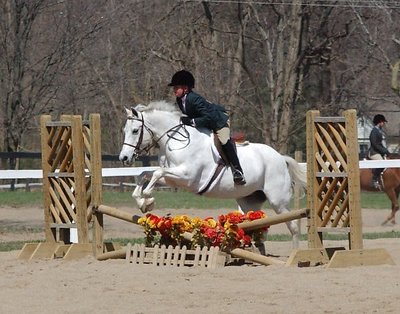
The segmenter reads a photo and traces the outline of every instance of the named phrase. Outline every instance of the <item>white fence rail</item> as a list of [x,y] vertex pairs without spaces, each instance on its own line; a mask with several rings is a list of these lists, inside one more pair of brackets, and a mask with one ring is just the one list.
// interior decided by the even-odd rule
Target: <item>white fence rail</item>
[[[112,168],[102,168],[102,177],[136,177],[147,171],[154,171],[160,167],[152,167],[148,167]],[[43,180],[43,171],[40,169],[33,170],[0,170],[0,180],[32,179],[39,180]],[[30,190],[30,188],[41,187],[43,183],[37,183],[28,182],[24,183],[14,183],[12,186],[13,189],[23,189]],[[133,186],[136,184],[129,183],[125,183],[121,182],[120,184],[111,184],[103,183],[104,186],[115,187]],[[0,190],[5,189],[10,189],[12,184],[7,184],[5,185],[0,185]]]
[[[122,167],[118,168],[102,168],[102,177],[135,177],[140,175],[146,171],[153,171],[159,168],[157,167]],[[43,173],[41,169],[36,169],[34,170],[0,170],[0,180],[15,179],[43,179]],[[392,160],[361,160],[359,163],[360,169],[385,168],[400,168],[400,159],[394,159]],[[19,184],[21,188],[26,186],[26,184]],[[0,186],[2,188],[10,187],[10,185]],[[306,163],[301,163],[302,167],[306,167]]]
[[[125,168],[102,168],[102,177],[114,177],[133,176],[137,176],[141,175],[144,171],[154,171],[160,167],[129,167]],[[43,179],[43,173],[41,169],[35,170],[0,170],[0,180],[9,179]]]

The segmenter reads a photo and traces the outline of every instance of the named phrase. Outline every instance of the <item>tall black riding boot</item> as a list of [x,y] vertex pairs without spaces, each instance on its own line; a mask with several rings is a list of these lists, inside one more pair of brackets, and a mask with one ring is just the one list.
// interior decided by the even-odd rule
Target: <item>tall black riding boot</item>
[[236,151],[234,144],[232,140],[228,140],[228,142],[224,145],[222,145],[223,152],[225,153],[230,163],[231,168],[233,176],[234,183],[239,185],[243,185],[247,183],[246,182],[243,173]]
[[376,168],[371,170],[373,175],[372,178],[372,187],[373,187],[380,190],[380,185],[379,180],[381,173],[383,170],[384,169]]

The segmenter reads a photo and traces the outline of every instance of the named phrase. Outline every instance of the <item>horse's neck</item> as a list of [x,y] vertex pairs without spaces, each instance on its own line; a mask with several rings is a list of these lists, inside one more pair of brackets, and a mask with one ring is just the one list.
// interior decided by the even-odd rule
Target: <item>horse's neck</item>
[[183,159],[190,161],[190,156],[193,156],[193,154],[202,154],[207,159],[208,153],[206,152],[211,152],[211,132],[207,130],[203,130],[199,131],[198,129],[191,127],[183,125],[171,131],[165,136],[162,137],[159,142],[160,152],[162,155],[166,154],[170,157],[174,158]]
[[173,114],[169,112],[152,112],[151,114],[150,112],[147,118],[149,122],[152,126],[151,128],[156,138],[161,138],[166,136],[164,135],[175,126],[179,125],[179,118]]

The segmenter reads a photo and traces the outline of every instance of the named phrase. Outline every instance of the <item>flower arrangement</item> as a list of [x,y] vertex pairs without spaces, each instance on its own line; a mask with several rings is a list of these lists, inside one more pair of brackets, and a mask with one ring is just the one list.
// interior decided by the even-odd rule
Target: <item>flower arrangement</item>
[[144,227],[144,232],[146,236],[146,245],[151,246],[158,244],[163,244],[180,245],[184,239],[184,233],[192,233],[191,246],[218,246],[223,250],[231,250],[235,248],[249,246],[252,241],[257,243],[263,240],[263,235],[268,227],[245,233],[243,229],[239,228],[238,224],[245,221],[250,221],[266,217],[264,211],[250,211],[244,215],[240,211],[235,211],[224,215],[220,215],[217,220],[211,217],[201,219],[197,217],[191,218],[186,215],[159,217],[150,213],[139,219],[139,224]]

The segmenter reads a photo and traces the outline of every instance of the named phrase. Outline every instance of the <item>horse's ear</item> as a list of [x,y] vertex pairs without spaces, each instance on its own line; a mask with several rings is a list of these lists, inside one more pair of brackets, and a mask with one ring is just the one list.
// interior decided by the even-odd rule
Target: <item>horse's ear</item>
[[131,107],[131,113],[132,115],[137,117],[138,118],[139,117],[139,113],[138,112],[135,108]]
[[129,108],[129,109],[125,107],[126,113],[128,118],[133,118],[134,116],[138,117],[139,115],[137,111],[133,107]]
[[132,118],[132,111],[126,107],[124,107],[128,118]]

